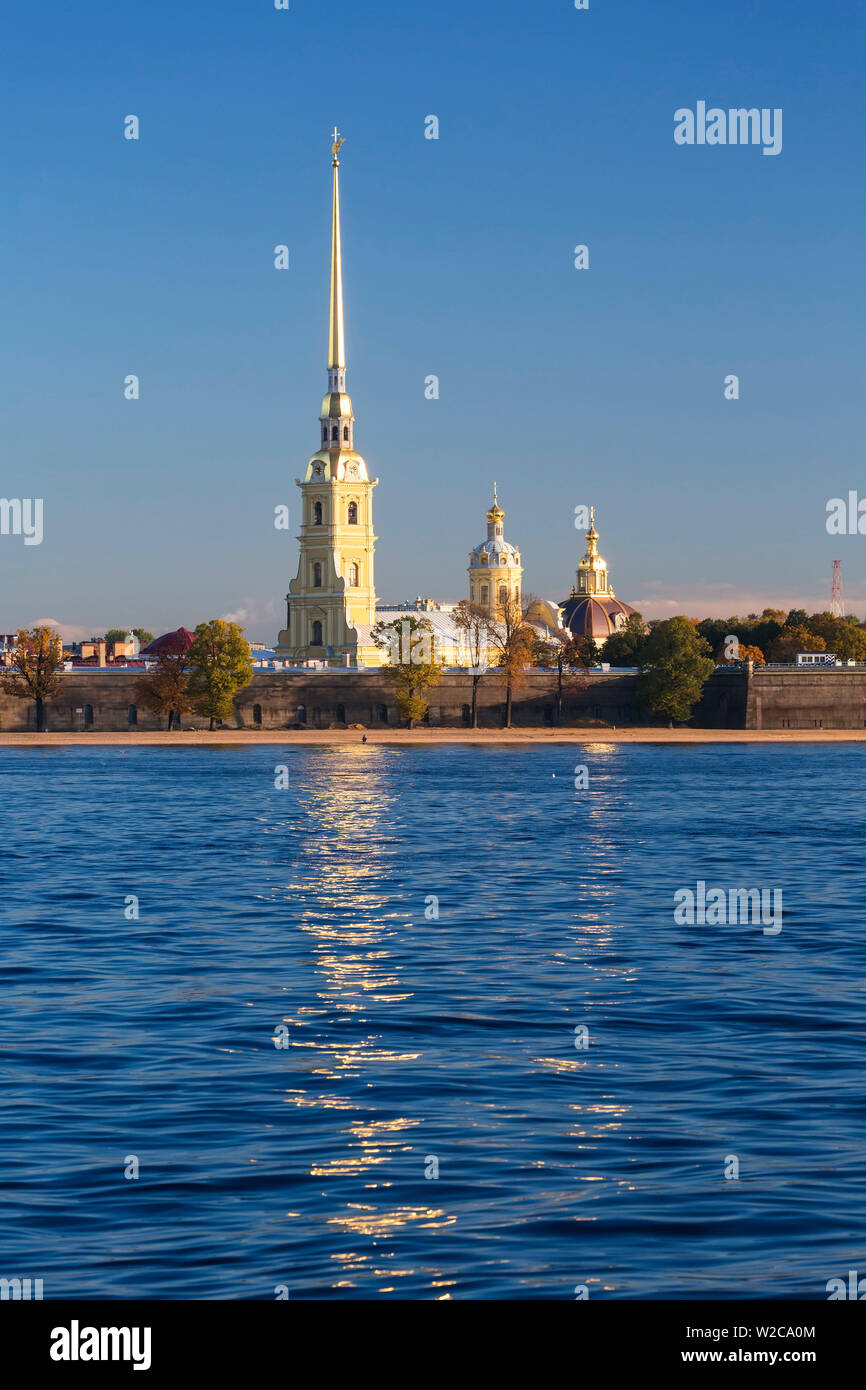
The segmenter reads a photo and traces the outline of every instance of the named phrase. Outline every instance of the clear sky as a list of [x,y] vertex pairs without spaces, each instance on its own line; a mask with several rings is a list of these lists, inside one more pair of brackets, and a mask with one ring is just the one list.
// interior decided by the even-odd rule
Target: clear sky
[[[3,209],[0,219],[0,495],[44,498],[44,543],[0,535],[0,631],[49,617],[75,633],[134,623],[157,631],[237,614],[255,639],[274,639],[297,558],[296,533],[273,529],[274,506],[286,502],[298,516],[296,480],[316,446],[327,353],[331,128],[340,125],[349,392],[357,415],[356,445],[380,483],[375,495],[379,599],[464,597],[469,549],[483,537],[494,477],[506,512],[506,536],[522,548],[526,591],[564,598],[584,544],[572,525],[575,505],[592,503],[617,594],[650,616],[744,612],[771,606],[827,607],[833,559],[842,559],[849,610],[866,613],[866,536],[827,536],[826,500],[866,486],[864,471],[864,18],[861,0],[729,0],[724,6],[656,0],[592,0],[586,12],[566,0],[440,0],[440,4],[294,0],[286,13],[267,0],[46,1],[7,10],[0,61]],[[783,108],[783,150],[775,157],[754,146],[677,146],[673,112],[696,105]],[[273,247],[290,246],[291,269],[274,270]],[[124,400],[124,377],[140,376],[141,400]],[[122,138],[127,114],[141,118],[140,141]],[[724,399],[726,374],[740,376],[740,400]],[[573,268],[575,245],[589,245],[590,269]],[[440,377],[440,399],[424,399],[427,375]],[[423,138],[429,114],[440,118],[439,141]]]

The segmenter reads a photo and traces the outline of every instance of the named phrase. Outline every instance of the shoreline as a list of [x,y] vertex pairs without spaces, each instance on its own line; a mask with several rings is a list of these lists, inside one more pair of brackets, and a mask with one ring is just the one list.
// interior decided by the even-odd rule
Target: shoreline
[[0,732],[0,747],[56,747],[73,746],[168,747],[272,745],[294,746],[361,744],[365,732],[368,745],[412,746],[445,744],[516,745],[643,743],[650,744],[691,743],[821,743],[866,742],[866,729],[810,730],[720,730],[679,728],[553,729],[398,729],[390,727],[380,729],[276,730],[226,729],[211,731],[136,731]]

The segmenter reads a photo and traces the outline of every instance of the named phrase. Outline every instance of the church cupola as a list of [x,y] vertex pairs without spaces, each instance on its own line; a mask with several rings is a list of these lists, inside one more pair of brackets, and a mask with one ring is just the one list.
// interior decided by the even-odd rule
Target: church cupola
[[594,507],[590,507],[590,528],[586,534],[587,549],[577,568],[576,584],[572,591],[572,596],[581,596],[596,595],[613,598],[614,594],[610,581],[607,563],[598,552],[598,543],[599,537],[594,524]]
[[509,602],[520,603],[523,571],[519,550],[504,539],[504,512],[498,503],[497,486],[495,482],[493,504],[486,514],[487,524],[487,540],[470,551],[470,602],[492,617],[500,616]]

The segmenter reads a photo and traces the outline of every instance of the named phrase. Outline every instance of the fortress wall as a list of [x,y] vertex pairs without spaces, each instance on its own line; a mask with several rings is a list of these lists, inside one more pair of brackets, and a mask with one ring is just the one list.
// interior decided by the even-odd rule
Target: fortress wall
[[[392,687],[379,672],[333,670],[255,673],[251,683],[237,697],[235,718],[225,723],[231,727],[286,728],[298,723],[300,706],[305,707],[307,727],[326,728],[337,721],[374,727],[398,724]],[[85,727],[85,709],[91,706],[93,729],[113,732],[135,727],[143,731],[164,728],[166,721],[149,713],[136,692],[138,673],[82,671],[62,673],[62,692],[45,706],[48,730],[69,731]],[[612,672],[592,675],[584,689],[565,692],[563,723],[592,720],[620,725],[644,722],[636,698],[636,681],[633,674]],[[556,676],[545,672],[531,672],[513,698],[513,723],[529,726],[554,723]],[[430,705],[430,725],[464,727],[464,706],[471,706],[472,678],[460,672],[448,672],[427,695]],[[478,687],[479,725],[498,728],[504,719],[505,690],[501,677],[492,673],[483,677]],[[21,731],[35,728],[35,710],[30,702],[0,693],[0,730]],[[208,728],[208,719],[193,715],[183,717],[182,727]],[[129,725],[129,706],[135,706],[137,723]],[[261,724],[256,723],[254,706],[261,707]]]
[[[768,729],[866,728],[866,670],[858,668],[821,671],[756,670],[748,677],[744,671],[718,671],[709,678],[692,721],[694,727]],[[392,688],[379,671],[335,671],[259,672],[237,698],[232,727],[287,728],[298,722],[299,706],[305,706],[307,727],[328,728],[344,712],[346,723],[380,728],[383,705],[390,725],[398,724]],[[62,732],[83,727],[85,706],[93,707],[93,729],[118,732],[131,727],[152,731],[166,725],[146,710],[136,693],[137,675],[89,670],[63,673],[61,694],[47,705],[47,728]],[[615,671],[591,675],[585,688],[565,694],[564,724],[598,721],[622,726],[660,722],[646,719],[638,704],[635,674]],[[514,697],[514,724],[528,726],[551,726],[555,719],[555,675],[532,671]],[[431,726],[464,727],[463,709],[471,704],[471,677],[449,671],[429,694]],[[479,684],[480,726],[497,727],[502,723],[505,697],[501,676],[490,673]],[[19,731],[35,728],[33,705],[0,692],[0,730]],[[190,715],[183,720],[184,727],[207,728],[208,720]],[[129,726],[128,706],[136,706],[137,725]],[[255,705],[261,706],[261,726],[254,719]]]
[[756,667],[750,679],[745,726],[750,729],[849,729],[866,727],[866,670],[838,668],[823,670],[765,670]]

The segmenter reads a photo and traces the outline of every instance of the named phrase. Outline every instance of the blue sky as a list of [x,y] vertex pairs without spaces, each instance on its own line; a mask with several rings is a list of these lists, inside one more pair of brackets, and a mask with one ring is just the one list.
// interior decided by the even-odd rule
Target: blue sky
[[[3,188],[0,365],[1,495],[44,498],[44,543],[0,535],[0,630],[50,617],[72,632],[136,623],[157,630],[238,614],[254,638],[274,638],[297,559],[296,533],[273,530],[273,507],[288,502],[297,517],[297,479],[318,442],[317,416],[326,379],[330,132],[336,122],[345,136],[342,175],[347,347],[358,446],[376,476],[377,591],[381,599],[464,596],[469,549],[482,537],[494,477],[506,512],[506,535],[522,548],[527,591],[565,597],[584,543],[572,525],[575,505],[592,502],[617,593],[649,616],[743,612],[769,605],[827,606],[833,559],[842,559],[849,610],[866,613],[866,538],[826,535],[826,500],[866,486],[863,457],[864,23],[860,4],[735,0],[720,6],[592,0],[584,13],[567,0],[421,4],[292,1],[287,13],[265,0],[45,3],[9,12],[0,62]],[[678,147],[673,139],[675,109],[708,105],[783,108],[783,151],[775,158],[754,147]],[[291,270],[273,269],[275,244],[290,245]],[[141,377],[141,400],[123,400],[126,374]],[[140,141],[122,139],[127,114],[140,116]],[[590,246],[590,270],[573,269],[576,244]],[[740,400],[723,399],[726,374],[740,376]],[[424,399],[426,375],[440,376],[440,400]],[[440,140],[424,140],[427,115],[439,116]]]

